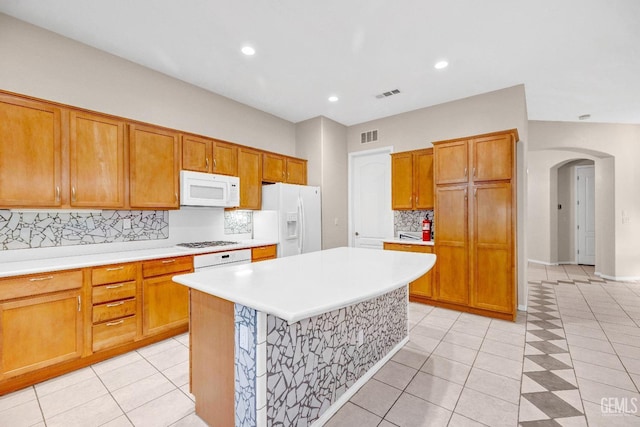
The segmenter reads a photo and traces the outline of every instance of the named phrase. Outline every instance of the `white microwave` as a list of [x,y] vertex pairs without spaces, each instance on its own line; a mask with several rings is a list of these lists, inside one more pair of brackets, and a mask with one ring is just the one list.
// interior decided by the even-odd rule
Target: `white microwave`
[[239,177],[197,172],[182,170],[180,176],[181,191],[180,194],[180,202],[181,206],[231,207],[238,207],[240,199],[239,186]]

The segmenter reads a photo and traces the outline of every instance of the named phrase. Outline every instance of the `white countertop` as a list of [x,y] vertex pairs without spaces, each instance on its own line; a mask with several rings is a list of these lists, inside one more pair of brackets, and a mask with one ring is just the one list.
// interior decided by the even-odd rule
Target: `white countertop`
[[376,297],[405,285],[429,271],[435,263],[436,255],[430,254],[343,247],[249,264],[225,267],[190,274],[174,276],[173,280],[197,290],[277,316],[291,323]]
[[259,240],[244,240],[237,244],[205,248],[195,249],[171,246],[161,248],[125,251],[76,256],[39,259],[32,260],[0,263],[0,277],[6,277],[80,268],[120,263],[189,255],[235,250],[277,244],[276,242]]

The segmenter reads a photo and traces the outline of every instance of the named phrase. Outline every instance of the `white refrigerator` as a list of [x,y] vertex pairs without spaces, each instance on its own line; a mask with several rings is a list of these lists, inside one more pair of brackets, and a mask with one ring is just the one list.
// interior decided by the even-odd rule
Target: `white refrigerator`
[[253,231],[255,239],[278,241],[277,256],[281,257],[317,251],[321,250],[321,196],[319,187],[277,183],[262,186],[262,210],[253,212]]

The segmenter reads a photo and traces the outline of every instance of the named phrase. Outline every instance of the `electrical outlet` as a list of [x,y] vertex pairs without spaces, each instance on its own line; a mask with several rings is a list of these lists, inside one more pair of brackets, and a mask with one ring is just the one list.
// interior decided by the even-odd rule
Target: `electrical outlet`
[[123,229],[131,229],[132,227],[131,219],[127,218],[126,218],[124,219],[123,220]]
[[334,220],[334,225],[337,226],[339,225],[339,221],[337,217],[335,217]]
[[364,335],[363,330],[359,330],[358,335],[358,346],[361,346],[363,344],[364,340]]

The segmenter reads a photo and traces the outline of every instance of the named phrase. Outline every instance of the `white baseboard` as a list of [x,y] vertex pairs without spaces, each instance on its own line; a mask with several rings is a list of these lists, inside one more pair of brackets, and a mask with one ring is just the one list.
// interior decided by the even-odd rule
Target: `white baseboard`
[[528,259],[528,262],[536,264],[538,264],[550,266],[556,266],[559,264],[557,263],[553,263],[542,261],[530,259]]
[[409,341],[409,335],[402,340],[384,357],[374,365],[361,377],[337,400],[310,426],[315,427],[321,427],[345,404],[349,401],[349,400],[367,381],[373,377],[376,372],[384,366],[393,356],[396,353]]
[[636,281],[640,280],[640,276],[612,276],[603,274],[599,272],[595,272],[594,274],[598,276],[607,280],[618,281]]
[[577,265],[579,264],[575,261],[560,261],[559,260],[558,265]]
[[518,305],[517,309],[519,310],[517,311],[527,311],[527,305]]

